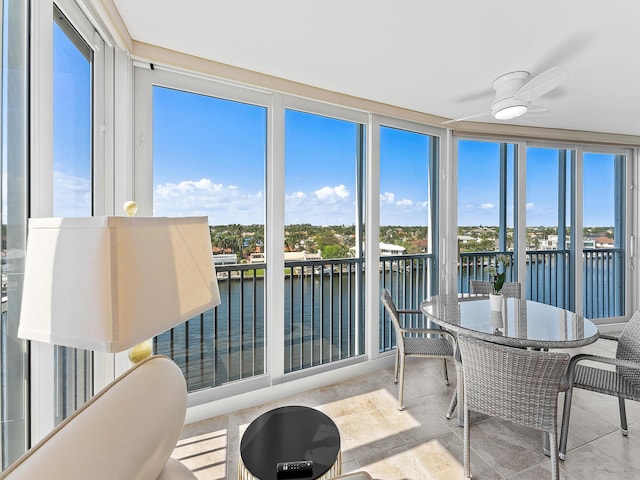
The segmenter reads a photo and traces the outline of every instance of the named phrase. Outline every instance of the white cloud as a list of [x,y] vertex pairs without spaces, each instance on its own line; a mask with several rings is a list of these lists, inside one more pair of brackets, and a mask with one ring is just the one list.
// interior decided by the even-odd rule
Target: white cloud
[[312,192],[296,192],[285,197],[285,224],[310,223],[318,225],[349,225],[355,222],[355,207],[351,199],[349,190],[343,184],[335,186],[325,186]]
[[296,199],[302,199],[306,198],[306,194],[303,192],[295,192],[285,197],[287,199],[295,200]]
[[480,208],[485,209],[492,209],[496,206],[494,204],[490,203],[487,203],[480,205]]
[[337,185],[339,186],[332,187],[326,186],[314,192],[316,196],[319,200],[326,200],[334,202],[346,199],[350,196],[349,192],[344,185]]
[[526,209],[529,210],[534,208],[534,204],[532,202],[528,202],[527,204],[526,202]]
[[381,225],[397,225],[420,226],[426,225],[428,221],[428,201],[419,201],[409,198],[403,198],[399,199],[394,192],[384,192],[380,197],[380,219]]
[[394,203],[395,199],[395,195],[393,193],[389,192],[384,192],[384,194],[380,195],[380,199],[381,203]]
[[69,175],[56,171],[54,173],[54,215],[67,217],[70,216],[91,216],[91,183],[89,179]]
[[211,225],[236,223],[247,224],[264,222],[264,196],[262,191],[254,192],[247,192],[234,185],[226,185],[213,183],[210,179],[204,178],[196,181],[189,180],[176,183],[167,183],[156,186],[154,193],[154,215],[162,216],[204,215],[209,217],[209,221]]
[[[243,224],[264,223],[264,193],[248,191],[239,186],[214,183],[208,177],[197,180],[187,180],[177,183],[168,183],[156,185],[154,193],[154,216],[207,215],[211,225],[237,223]],[[345,185],[323,187],[313,191],[296,191],[285,195],[285,224],[310,223],[317,225],[352,225],[355,221],[356,210],[354,201]],[[380,212],[382,224],[425,225],[428,218],[428,201],[419,201],[408,198],[399,199],[392,191],[380,195]]]

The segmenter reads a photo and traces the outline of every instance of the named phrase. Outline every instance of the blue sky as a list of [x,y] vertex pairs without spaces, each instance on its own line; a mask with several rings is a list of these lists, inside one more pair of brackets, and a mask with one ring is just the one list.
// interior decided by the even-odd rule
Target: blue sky
[[[211,224],[264,224],[267,108],[158,87],[154,91],[154,214],[159,216],[208,215]],[[351,122],[287,110],[285,119],[285,223],[311,223],[317,225],[352,225],[355,221],[357,138],[357,126]],[[90,215],[90,110],[89,95],[90,73],[85,60],[57,27],[54,32],[55,84],[54,106],[55,126],[54,138],[55,216]],[[382,225],[428,225],[428,161],[431,141],[429,136],[382,126],[380,137],[380,216]],[[459,147],[458,190],[458,225],[498,225],[498,196],[499,148],[495,142],[461,141]],[[527,162],[527,225],[557,225],[557,151],[553,149],[529,148]],[[585,158],[584,219],[587,226],[613,225],[613,163],[609,155],[587,154]],[[508,224],[513,225],[513,190],[509,188]],[[508,168],[511,185],[513,177],[513,160]]]
[[91,71],[89,62],[77,49],[58,25],[54,23],[54,122],[54,189],[53,216],[88,216],[92,215],[90,194],[91,188]]

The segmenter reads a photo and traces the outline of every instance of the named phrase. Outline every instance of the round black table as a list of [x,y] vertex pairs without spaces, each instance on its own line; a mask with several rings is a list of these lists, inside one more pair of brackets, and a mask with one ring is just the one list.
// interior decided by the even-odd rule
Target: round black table
[[254,419],[243,434],[240,445],[239,478],[243,480],[277,480],[276,463],[306,460],[313,460],[313,471],[311,476],[301,477],[307,479],[321,479],[330,478],[341,474],[341,456],[339,432],[334,422],[325,414],[312,408],[301,406],[286,406],[271,410]]

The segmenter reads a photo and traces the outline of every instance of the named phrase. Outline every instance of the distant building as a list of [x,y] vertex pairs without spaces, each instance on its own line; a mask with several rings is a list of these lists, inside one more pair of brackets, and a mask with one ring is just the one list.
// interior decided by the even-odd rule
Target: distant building
[[456,238],[458,238],[458,242],[464,244],[473,242],[476,243],[480,240],[477,238],[465,235],[460,235]]
[[[558,235],[549,235],[546,240],[541,240],[539,250],[558,250]],[[597,241],[595,239],[585,238],[583,240],[583,248],[591,249],[598,248],[598,246],[605,246],[603,245],[597,245]],[[565,249],[570,249],[570,239],[567,238],[565,242]],[[613,243],[613,241],[610,242]]]
[[[284,251],[284,261],[295,261],[318,260],[322,260],[323,258],[320,251],[316,253],[311,253],[303,250],[298,252],[292,252]],[[251,253],[249,259],[250,263],[262,263],[266,262],[266,257],[264,253],[259,253]]]
[[380,254],[382,256],[403,255],[406,250],[404,247],[397,245],[380,242],[379,244]]
[[[395,256],[404,254],[407,248],[397,245],[380,242],[379,244],[380,256]],[[355,252],[355,247],[350,247],[351,257]]]
[[615,244],[614,239],[608,237],[602,236],[600,236],[593,239],[595,242],[596,248],[613,248]]
[[214,265],[226,265],[237,264],[237,255],[235,254],[228,253],[224,254],[215,254],[213,255]]

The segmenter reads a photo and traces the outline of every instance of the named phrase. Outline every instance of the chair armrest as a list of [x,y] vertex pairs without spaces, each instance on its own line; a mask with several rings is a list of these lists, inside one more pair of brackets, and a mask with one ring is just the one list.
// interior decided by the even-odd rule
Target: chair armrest
[[455,337],[452,333],[448,331],[443,329],[423,328],[401,328],[400,330],[402,334],[408,333],[423,334],[431,334],[442,335],[450,337],[453,343],[455,343]]
[[602,339],[614,341],[618,342],[619,340],[619,338],[613,335],[611,335],[600,333],[599,336],[600,339]]
[[576,365],[582,361],[589,361],[622,367],[631,369],[640,370],[640,364],[631,361],[589,354],[579,354],[572,357],[567,368],[567,378],[570,385],[573,385]]

